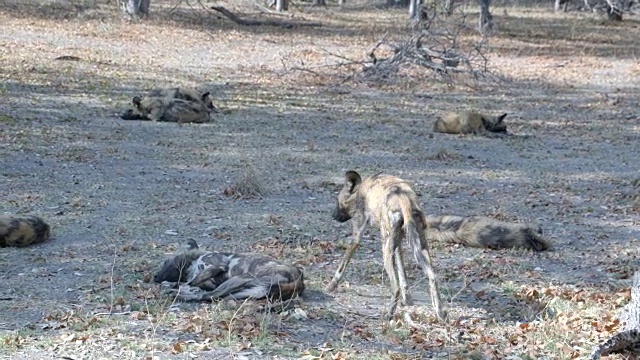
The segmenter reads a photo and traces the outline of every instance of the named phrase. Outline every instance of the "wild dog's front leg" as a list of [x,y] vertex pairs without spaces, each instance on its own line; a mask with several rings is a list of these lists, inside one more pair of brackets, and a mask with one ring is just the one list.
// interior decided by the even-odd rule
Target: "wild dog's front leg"
[[224,277],[228,268],[221,266],[211,266],[203,270],[193,279],[189,281],[187,285],[200,288],[206,291],[211,291],[215,289],[219,284],[225,280]]
[[369,221],[369,217],[362,217],[360,218],[353,218],[353,228],[354,226],[353,235],[354,239],[352,244],[350,244],[338,268],[335,273],[333,278],[326,288],[326,291],[330,292],[335,290],[342,278],[349,262],[355,251],[360,245],[361,240],[365,229]]

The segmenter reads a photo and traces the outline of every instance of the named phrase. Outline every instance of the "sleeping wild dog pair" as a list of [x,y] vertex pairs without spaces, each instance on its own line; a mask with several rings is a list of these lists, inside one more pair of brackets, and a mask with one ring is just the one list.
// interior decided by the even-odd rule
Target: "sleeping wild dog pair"
[[41,217],[26,215],[0,215],[0,247],[23,247],[46,241],[50,236],[50,227]]
[[132,101],[132,108],[125,111],[120,117],[125,120],[147,120],[165,122],[190,123],[208,123],[211,119],[211,113],[216,111],[212,98],[209,92],[200,92],[194,89],[177,87],[177,88],[156,89],[151,91],[144,97],[135,96]]
[[[187,289],[183,287],[178,291],[177,300],[188,301],[236,300],[267,298],[273,301],[285,301],[294,298],[302,293],[305,289],[302,270],[295,266],[286,264],[271,258],[220,252],[214,252],[201,249],[193,239],[189,239],[186,243],[183,251],[165,261],[161,268],[154,277],[155,282],[160,283],[164,281],[182,283],[186,283]],[[204,290],[199,292],[190,292],[189,287]]]

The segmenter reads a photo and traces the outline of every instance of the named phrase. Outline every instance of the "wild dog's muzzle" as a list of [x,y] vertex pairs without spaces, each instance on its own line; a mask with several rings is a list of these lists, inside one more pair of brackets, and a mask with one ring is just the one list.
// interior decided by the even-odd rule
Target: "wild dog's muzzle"
[[332,214],[332,218],[340,222],[345,222],[351,219],[352,218],[350,214],[346,211],[346,209],[340,207],[339,203],[334,210]]

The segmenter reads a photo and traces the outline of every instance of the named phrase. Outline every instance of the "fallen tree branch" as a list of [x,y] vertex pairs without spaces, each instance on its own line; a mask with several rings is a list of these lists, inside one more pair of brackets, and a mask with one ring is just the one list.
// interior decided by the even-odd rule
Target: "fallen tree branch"
[[323,23],[317,22],[309,22],[289,21],[285,21],[269,19],[264,20],[246,19],[241,18],[232,12],[221,6],[212,6],[211,9],[216,11],[220,13],[234,22],[241,25],[250,26],[271,26],[280,27],[284,28],[289,29],[300,27],[321,27]]

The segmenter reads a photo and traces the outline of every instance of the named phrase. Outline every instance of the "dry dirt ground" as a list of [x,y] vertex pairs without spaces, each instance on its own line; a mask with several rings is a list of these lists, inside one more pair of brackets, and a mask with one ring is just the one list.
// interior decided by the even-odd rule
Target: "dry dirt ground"
[[[3,358],[130,359],[420,359],[572,359],[586,356],[592,346],[617,330],[617,312],[628,300],[629,275],[639,267],[640,219],[633,181],[640,178],[639,62],[640,24],[634,17],[613,25],[587,13],[554,14],[548,9],[493,8],[497,27],[487,43],[491,69],[505,79],[472,87],[444,85],[419,74],[392,84],[341,82],[335,71],[321,66],[337,61],[330,53],[358,59],[384,34],[401,35],[406,13],[354,5],[342,10],[333,5],[325,9],[294,8],[295,19],[321,21],[322,28],[243,27],[184,2],[176,14],[157,8],[152,19],[137,23],[123,20],[112,4],[36,8],[0,2],[0,212],[42,215],[52,225],[53,240],[27,249],[0,249],[0,354]],[[410,264],[412,291],[417,303],[412,315],[430,331],[409,330],[401,321],[385,322],[378,316],[389,298],[376,231],[370,233],[348,269],[345,282],[331,295],[323,291],[349,240],[350,225],[333,222],[330,214],[343,172],[349,168],[368,174],[384,171],[412,181],[428,214],[488,215],[502,219],[539,223],[555,245],[554,252],[485,251],[438,243],[431,245],[451,319],[440,325],[433,318],[424,277]],[[255,303],[177,304],[149,280],[162,261],[188,237],[212,249],[271,254],[304,267],[308,290],[297,309],[269,315],[255,312]],[[117,116],[135,94],[160,86],[192,86],[211,89],[223,111],[212,124],[199,125],[122,121]],[[434,117],[446,110],[472,109],[508,113],[507,122],[515,136],[502,139],[432,134]],[[264,186],[261,198],[238,199],[224,193],[248,177]],[[54,61],[61,55],[79,56],[80,61]],[[312,69],[325,77],[292,68]]]

